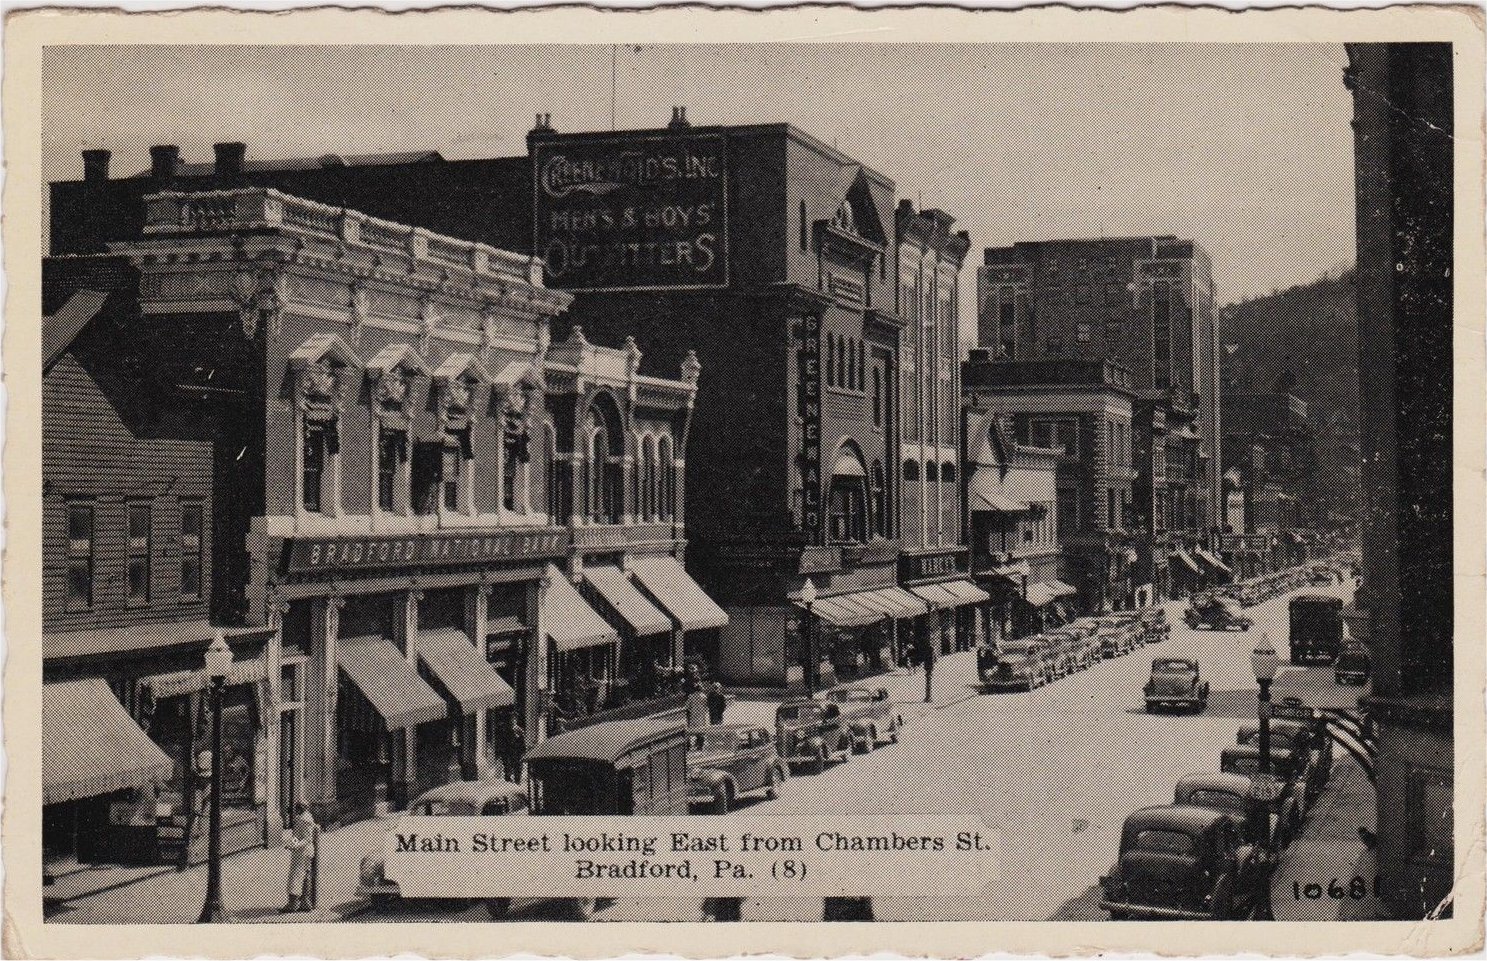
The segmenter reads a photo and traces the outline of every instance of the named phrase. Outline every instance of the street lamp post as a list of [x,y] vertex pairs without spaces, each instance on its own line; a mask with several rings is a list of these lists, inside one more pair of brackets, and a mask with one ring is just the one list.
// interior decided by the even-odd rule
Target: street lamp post
[[221,888],[222,836],[221,808],[222,754],[222,705],[225,682],[233,662],[233,656],[222,631],[218,630],[205,655],[205,672],[210,681],[210,706],[212,720],[210,762],[210,784],[207,893],[197,923],[222,923],[227,920],[222,902]]
[[935,662],[938,654],[939,643],[938,604],[934,601],[927,601],[929,628],[931,634],[926,645],[924,653],[925,681],[925,691],[924,702],[927,704],[932,702],[932,679]]
[[[1259,776],[1252,792],[1252,799],[1256,806],[1257,841],[1262,845],[1269,856],[1271,839],[1269,827],[1270,803],[1280,790],[1272,773],[1272,763],[1270,747],[1270,689],[1279,667],[1279,657],[1266,632],[1262,630],[1257,638],[1252,654],[1252,668],[1259,687],[1258,706],[1259,734]],[[1270,879],[1267,875],[1262,885],[1255,915],[1257,920],[1274,920],[1270,895]]]
[[814,643],[815,629],[813,607],[817,597],[817,590],[811,578],[807,577],[800,592],[800,600],[805,610],[805,616],[802,633],[802,658],[803,678],[807,696],[814,696],[816,685],[815,673],[817,668]]

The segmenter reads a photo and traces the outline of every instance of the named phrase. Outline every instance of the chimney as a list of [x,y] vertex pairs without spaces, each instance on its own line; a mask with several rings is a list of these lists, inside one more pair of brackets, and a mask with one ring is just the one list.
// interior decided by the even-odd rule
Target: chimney
[[91,149],[81,151],[84,167],[84,180],[89,182],[104,181],[109,180],[109,169],[111,157],[111,151],[104,149]]
[[225,178],[234,178],[243,173],[246,149],[246,145],[240,142],[214,143],[215,163],[215,172],[218,177]]
[[537,113],[532,133],[554,132],[551,123],[551,117],[550,113]]
[[671,120],[668,125],[671,129],[689,128],[691,125],[686,116],[686,106],[674,106]]
[[150,148],[152,160],[151,176],[158,181],[168,181],[174,178],[179,166],[179,148],[174,145],[157,145]]

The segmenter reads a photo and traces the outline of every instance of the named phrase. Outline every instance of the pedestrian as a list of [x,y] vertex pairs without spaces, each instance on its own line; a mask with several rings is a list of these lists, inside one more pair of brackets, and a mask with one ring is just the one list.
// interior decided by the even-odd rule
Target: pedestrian
[[499,749],[504,778],[514,783],[520,783],[522,758],[525,750],[525,733],[514,712],[511,712],[503,732]]
[[727,699],[720,683],[714,682],[710,687],[707,694],[707,709],[710,723],[714,725],[722,724],[727,705]]
[[696,686],[688,696],[686,703],[686,726],[690,729],[705,727],[709,722],[709,713],[708,696],[701,686]]
[[319,834],[319,827],[307,805],[298,801],[293,808],[294,818],[285,845],[290,853],[290,864],[287,882],[287,902],[281,913],[288,913],[312,910],[314,896],[313,881]]

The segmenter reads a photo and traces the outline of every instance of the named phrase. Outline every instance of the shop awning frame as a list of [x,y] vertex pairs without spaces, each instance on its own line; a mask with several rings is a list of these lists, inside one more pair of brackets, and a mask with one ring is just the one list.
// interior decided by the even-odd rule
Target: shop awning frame
[[[879,623],[884,620],[886,615],[881,611],[855,603],[851,599],[852,595],[840,595],[834,597],[820,598],[811,606],[810,611],[814,616],[834,626],[841,628],[857,628]],[[802,609],[806,609],[804,603],[796,599],[795,604]]]
[[44,806],[164,782],[170,779],[174,768],[172,760],[161,750],[121,704],[103,678],[88,678],[43,685],[42,776]]
[[1179,548],[1174,550],[1171,556],[1180,561],[1189,568],[1194,575],[1202,575],[1202,570],[1192,556],[1183,549]]
[[596,565],[584,567],[584,579],[635,635],[642,636],[670,632],[673,628],[672,619],[644,596],[620,568],[612,565]]
[[722,609],[685,570],[677,559],[667,556],[656,556],[631,559],[630,574],[643,593],[673,618],[683,631],[702,630],[720,628],[728,624],[728,616]]
[[1007,496],[997,489],[998,485],[990,470],[978,470],[972,476],[968,489],[971,511],[984,510],[1008,513],[1021,513],[1030,510],[1031,506],[1028,502],[1016,500]]
[[406,729],[447,717],[448,711],[445,701],[418,673],[414,665],[392,641],[380,636],[341,638],[337,643],[337,661],[341,669],[384,720],[390,730]]
[[[185,695],[209,689],[212,684],[204,669],[194,669],[149,676],[141,679],[140,684],[149,690],[152,696],[157,700]],[[229,687],[243,684],[258,683],[265,679],[265,664],[261,657],[249,660],[234,661],[225,680],[225,686]]]
[[420,632],[417,641],[417,653],[430,672],[439,680],[459,704],[464,714],[473,714],[479,711],[509,707],[514,704],[514,690],[495,670],[462,630],[447,628]]
[[618,632],[595,611],[581,596],[566,575],[553,565],[548,565],[546,575],[548,584],[543,601],[542,621],[544,633],[560,654],[584,648],[619,642]]

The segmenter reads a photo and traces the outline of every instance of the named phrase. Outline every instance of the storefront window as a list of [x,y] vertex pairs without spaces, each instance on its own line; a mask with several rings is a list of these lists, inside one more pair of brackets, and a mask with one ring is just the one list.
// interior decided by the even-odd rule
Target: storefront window
[[203,505],[198,503],[181,504],[181,558],[180,591],[182,599],[193,599],[201,597],[202,590],[203,524],[204,516]]
[[92,504],[70,504],[68,510],[68,594],[67,605],[69,609],[89,608],[93,603],[93,554],[95,513]]

